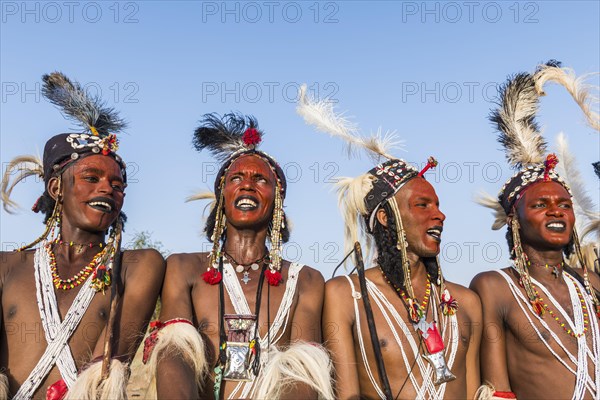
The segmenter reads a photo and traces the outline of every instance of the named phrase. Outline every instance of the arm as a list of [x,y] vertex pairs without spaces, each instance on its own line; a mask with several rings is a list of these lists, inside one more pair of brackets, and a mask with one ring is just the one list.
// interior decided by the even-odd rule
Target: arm
[[[145,331],[156,305],[156,301],[160,292],[165,270],[165,263],[161,254],[157,250],[149,249],[145,250],[124,251],[122,263],[124,267],[123,276],[124,290],[119,300],[113,333],[113,356],[127,363],[131,361],[143,337],[141,333]],[[104,350],[104,333],[96,344],[93,358],[103,355]]]
[[480,356],[479,352],[481,343],[482,329],[482,310],[481,303],[478,296],[470,290],[464,298],[467,298],[468,328],[471,334],[466,356],[466,369],[467,399],[473,399],[477,390],[481,383],[480,368]]
[[349,286],[344,276],[328,281],[325,287],[325,297],[322,324],[324,342],[332,357],[335,371],[336,394],[338,399],[360,399],[360,388],[355,353],[353,332],[354,320],[353,300]]
[[504,319],[501,310],[504,308],[501,302],[503,298],[502,291],[508,290],[504,281],[497,273],[491,272],[486,272],[476,276],[471,283],[470,288],[478,294],[481,300],[483,320],[483,325],[482,338],[480,350],[481,376],[483,383],[490,383],[496,391],[511,391],[510,382],[508,372],[506,354],[506,333],[504,329]]
[[[163,322],[175,318],[184,318],[193,321],[193,311],[191,295],[192,284],[188,280],[188,275],[186,271],[185,255],[172,255],[167,260],[167,269],[163,289],[161,294],[162,306],[159,319]],[[156,376],[157,392],[159,399],[183,398],[188,399],[199,399],[198,386],[193,368],[183,358],[167,354],[159,360]]]
[[317,271],[308,267],[304,267],[301,272],[299,278],[298,304],[294,313],[292,323],[293,328],[290,340],[292,343],[296,341],[314,342],[321,343],[321,319],[324,295],[324,280],[321,274]]

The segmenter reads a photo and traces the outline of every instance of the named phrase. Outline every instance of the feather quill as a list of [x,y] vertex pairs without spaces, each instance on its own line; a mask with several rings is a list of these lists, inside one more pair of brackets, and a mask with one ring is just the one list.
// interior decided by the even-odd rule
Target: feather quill
[[297,113],[304,118],[305,123],[314,126],[317,130],[335,137],[339,137],[346,142],[347,146],[348,155],[351,156],[356,153],[358,147],[368,151],[372,157],[377,158],[380,156],[390,159],[395,159],[389,152],[391,148],[396,146],[399,142],[396,137],[395,132],[388,132],[383,135],[380,129],[377,134],[367,138],[359,137],[359,130],[357,125],[351,122],[345,117],[343,113],[336,113],[332,102],[327,100],[315,101],[307,96],[307,87],[305,83],[300,87],[299,100],[297,106]]
[[598,93],[598,87],[584,83],[589,75],[584,75],[578,78],[572,69],[562,68],[555,64],[549,64],[540,66],[534,76],[536,83],[536,90],[540,96],[545,95],[543,88],[546,82],[554,82],[564,87],[568,91],[584,113],[587,121],[588,125],[598,132],[600,129],[600,114],[593,109],[598,106],[598,99],[597,95],[593,95],[592,91]]
[[92,131],[92,127],[102,136],[121,131],[126,128],[126,123],[121,119],[116,111],[112,108],[106,107],[99,97],[90,95],[78,82],[73,82],[60,72],[55,72],[43,76],[43,83],[42,94],[53,104],[60,108],[65,116],[78,123],[86,130]]
[[[10,161],[4,172],[0,188],[0,194],[4,209],[11,214],[15,213],[16,210],[19,205],[10,198],[12,191],[17,184],[30,176],[37,176],[43,178],[43,169],[42,162],[38,156],[19,156]],[[11,179],[14,175],[14,179],[11,183]]]
[[492,210],[494,215],[494,222],[492,226],[492,230],[498,230],[504,226],[507,222],[507,215],[497,198],[487,193],[482,192],[476,197],[475,201],[479,204]]
[[539,97],[535,87],[535,81],[532,75],[524,73],[520,73],[507,81],[500,89],[500,104],[498,108],[493,110],[489,118],[499,132],[498,141],[505,147],[506,157],[510,165],[517,168],[543,162],[547,145],[540,133],[534,118],[538,108]]

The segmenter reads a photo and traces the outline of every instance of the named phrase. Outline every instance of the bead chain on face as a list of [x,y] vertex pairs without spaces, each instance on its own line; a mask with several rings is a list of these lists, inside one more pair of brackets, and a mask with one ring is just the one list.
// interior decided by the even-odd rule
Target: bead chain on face
[[382,269],[380,269],[387,283],[390,284],[399,295],[408,309],[410,318],[414,323],[418,323],[421,318],[425,317],[430,297],[431,291],[431,283],[430,276],[431,275],[427,274],[425,294],[422,301],[419,306],[417,299],[412,299],[407,295],[405,291],[398,287],[389,280]]
[[59,275],[57,269],[57,265],[55,256],[52,250],[52,243],[48,243],[45,247],[49,257],[50,267],[54,285],[57,289],[68,290],[75,288],[84,282],[96,268],[99,262],[106,252],[108,248],[107,246],[93,258],[89,264],[85,266],[76,274],[71,278],[63,280]]

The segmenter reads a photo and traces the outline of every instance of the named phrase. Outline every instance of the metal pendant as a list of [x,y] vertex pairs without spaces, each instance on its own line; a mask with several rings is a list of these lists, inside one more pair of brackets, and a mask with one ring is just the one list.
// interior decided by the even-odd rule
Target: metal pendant
[[242,381],[250,381],[254,379],[251,366],[253,359],[253,353],[250,346],[250,342],[256,326],[256,315],[248,315],[226,314],[224,317],[226,324],[227,343],[226,344],[226,355],[227,359],[224,367],[223,376],[223,380]]

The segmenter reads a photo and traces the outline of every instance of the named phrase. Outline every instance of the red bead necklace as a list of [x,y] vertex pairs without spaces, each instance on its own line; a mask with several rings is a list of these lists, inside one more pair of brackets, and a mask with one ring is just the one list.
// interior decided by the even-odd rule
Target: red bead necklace
[[425,294],[420,305],[416,298],[410,298],[403,289],[397,287],[394,283],[389,280],[384,271],[380,268],[383,276],[387,283],[391,285],[398,294],[403,301],[405,305],[408,310],[410,319],[414,323],[419,323],[420,320],[425,317],[425,314],[427,310],[430,298],[431,290],[431,283],[430,276],[431,275],[427,274],[426,283]]

